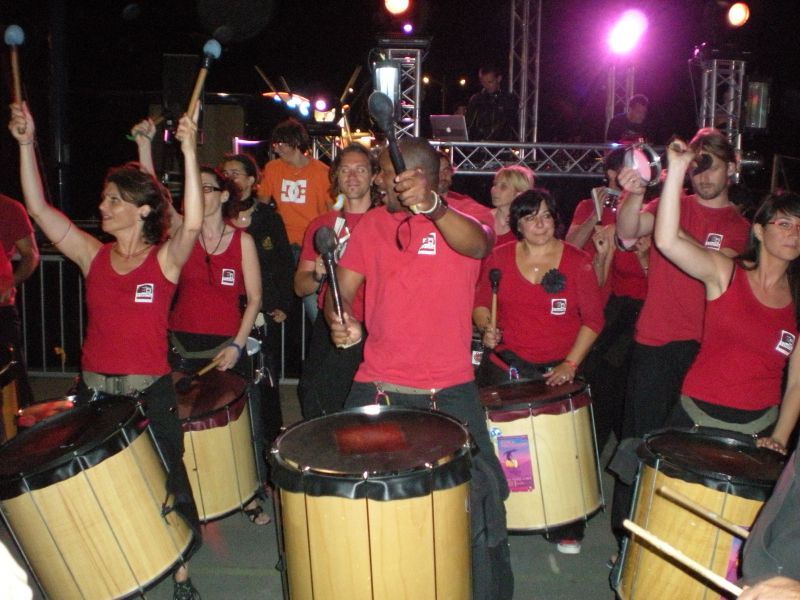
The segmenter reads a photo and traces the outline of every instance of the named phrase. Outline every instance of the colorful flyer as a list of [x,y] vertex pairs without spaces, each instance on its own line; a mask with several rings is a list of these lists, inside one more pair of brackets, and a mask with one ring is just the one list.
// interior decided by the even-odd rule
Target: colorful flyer
[[497,436],[497,444],[499,460],[506,477],[511,492],[528,492],[535,489],[529,439],[527,435],[520,435],[516,436]]

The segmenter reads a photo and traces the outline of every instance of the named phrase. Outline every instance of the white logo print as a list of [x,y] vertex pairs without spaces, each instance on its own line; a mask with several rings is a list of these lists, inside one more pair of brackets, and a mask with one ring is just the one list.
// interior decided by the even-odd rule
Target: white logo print
[[705,247],[714,250],[720,250],[721,248],[724,236],[722,234],[714,233],[708,233],[705,243]]
[[306,198],[307,180],[295,180],[297,181],[283,179],[281,186],[281,202],[304,204],[306,203]]
[[226,286],[233,286],[235,283],[235,269],[226,268],[222,269],[221,278],[221,285]]
[[555,298],[551,300],[551,315],[558,316],[565,315],[567,310],[567,298]]
[[436,249],[437,239],[436,232],[432,232],[427,235],[423,237],[421,246],[418,251],[418,254],[431,255],[436,255]]
[[145,283],[137,285],[135,293],[135,303],[152,303],[154,299],[154,284],[150,283]]
[[779,341],[775,348],[777,351],[786,356],[789,356],[793,350],[795,341],[795,335],[782,329]]

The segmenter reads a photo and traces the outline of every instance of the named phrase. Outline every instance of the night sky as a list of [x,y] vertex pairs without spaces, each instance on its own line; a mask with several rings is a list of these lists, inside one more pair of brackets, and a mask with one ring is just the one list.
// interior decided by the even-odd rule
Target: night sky
[[[355,87],[354,122],[367,123],[359,102],[368,94],[367,57],[379,33],[400,27],[386,15],[382,0],[264,0],[234,1],[144,0],[137,3],[113,0],[65,1],[66,114],[72,196],[91,198],[71,203],[77,207],[94,206],[105,167],[133,158],[133,146],[124,140],[124,133],[155,104],[161,104],[163,54],[198,54],[210,33],[223,22],[234,39],[224,45],[223,56],[213,67],[206,86],[209,91],[246,95],[248,137],[263,138],[285,113],[257,95],[268,90],[253,66],[259,65],[277,87],[283,75],[292,89],[309,97],[338,97],[357,64],[365,67]],[[602,137],[608,57],[604,41],[612,19],[626,8],[641,8],[650,18],[650,27],[636,56],[636,90],[651,97],[652,128],[661,142],[674,133],[689,137],[696,127],[695,96],[687,62],[694,46],[705,41],[723,50],[720,58],[745,57],[748,73],[771,81],[772,103],[769,132],[746,136],[744,146],[769,154],[775,150],[798,157],[796,138],[800,123],[800,52],[796,51],[800,27],[796,1],[753,0],[751,22],[742,30],[726,32],[712,0],[644,0],[639,2],[543,0],[539,141],[598,141]],[[444,108],[449,111],[477,90],[476,69],[487,60],[508,67],[510,2],[489,0],[412,0],[412,16],[419,33],[433,38],[423,70],[448,85]],[[50,0],[3,1],[0,7],[0,25],[19,23],[28,37],[21,51],[24,85],[39,126],[42,153],[49,172],[53,166],[52,143],[48,143],[52,76],[49,72]],[[442,112],[441,86],[433,84],[423,105],[426,112]],[[1,189],[16,193],[16,159],[0,175]],[[5,134],[0,146],[5,157],[16,151]],[[9,81],[6,52],[2,56],[3,79]],[[454,84],[460,75],[469,78],[466,89]],[[7,84],[0,92],[0,100],[7,105],[9,94]],[[186,78],[191,84],[197,71],[189,71]]]

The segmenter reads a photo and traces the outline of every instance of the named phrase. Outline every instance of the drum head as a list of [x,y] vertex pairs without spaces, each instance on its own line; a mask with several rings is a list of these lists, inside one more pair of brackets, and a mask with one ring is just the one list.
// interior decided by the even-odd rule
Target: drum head
[[661,160],[657,153],[649,146],[645,144],[634,144],[625,151],[624,160],[624,166],[635,169],[639,174],[645,186],[653,186],[658,183],[661,175]]
[[29,428],[46,419],[59,414],[75,407],[75,396],[69,396],[64,398],[37,402],[25,408],[21,409],[17,412],[17,424],[19,428]]
[[[179,418],[183,420],[202,420],[215,414],[225,407],[243,398],[247,383],[245,379],[231,370],[221,371],[215,369],[203,375],[192,379],[190,386],[184,393],[178,393],[178,406]],[[176,381],[191,375],[184,373],[173,373],[173,380]],[[235,420],[242,411],[244,402],[241,402],[236,413]]]
[[529,381],[527,382],[511,382],[499,385],[480,388],[480,397],[483,407],[488,410],[502,410],[527,407],[532,408],[536,407],[535,414],[560,414],[569,409],[569,400],[573,397],[573,408],[579,408],[590,403],[589,394],[584,394],[587,385],[581,381],[576,381],[559,386],[549,386],[543,381]]
[[132,399],[120,396],[109,396],[102,400],[79,406],[47,419],[20,433],[0,448],[0,499],[11,498],[31,490],[45,487],[66,479],[99,463],[127,447],[146,426],[146,420],[140,418]]
[[[354,498],[368,497],[374,499],[385,500],[426,495],[433,489],[446,489],[469,479],[469,434],[458,421],[440,412],[416,409],[387,407],[375,405],[341,412],[300,423],[289,429],[276,440],[271,453],[271,461],[276,468],[275,479],[277,485],[290,491],[303,491],[312,495],[333,495]],[[375,481],[381,482],[378,486],[363,485]]]
[[667,430],[649,435],[637,452],[644,462],[671,476],[743,497],[758,500],[765,500],[770,494],[784,466],[785,457],[771,450],[756,447],[752,442],[732,432],[699,428],[694,430]]

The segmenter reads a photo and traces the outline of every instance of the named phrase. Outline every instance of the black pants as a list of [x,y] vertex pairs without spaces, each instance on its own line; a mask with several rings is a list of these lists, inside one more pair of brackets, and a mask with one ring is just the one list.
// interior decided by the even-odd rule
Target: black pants
[[339,411],[343,408],[351,388],[355,374],[363,359],[364,340],[354,346],[344,349],[336,348],[330,338],[330,330],[323,316],[320,312],[314,324],[309,349],[303,365],[303,371],[298,384],[298,395],[304,420]]
[[[648,346],[635,342],[626,399],[623,438],[641,438],[665,425],[668,417],[679,400],[682,383],[699,349],[699,343],[693,340],[672,342],[661,346]],[[611,520],[612,531],[619,541],[626,534],[623,524],[624,519],[628,518],[633,500],[633,487],[616,479],[612,503]]]
[[[17,398],[19,409],[29,406],[34,400],[27,374],[26,365],[23,349],[23,345],[21,322],[16,306],[5,306],[0,308],[0,344],[2,348],[0,356],[6,357],[6,350],[14,349],[9,352],[11,358],[17,362],[13,377],[16,382]],[[1,369],[6,364],[0,364]]]

